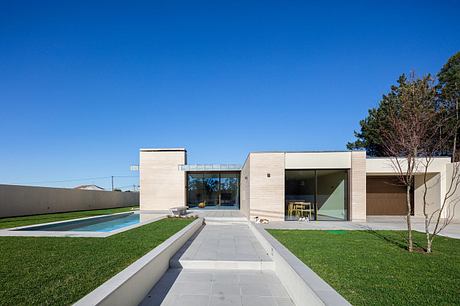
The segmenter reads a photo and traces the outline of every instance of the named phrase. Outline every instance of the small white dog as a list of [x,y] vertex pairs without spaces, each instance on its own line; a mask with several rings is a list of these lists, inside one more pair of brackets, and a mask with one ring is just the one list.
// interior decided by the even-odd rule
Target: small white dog
[[269,222],[269,220],[264,218],[259,218],[257,215],[255,218],[255,223],[260,224],[260,223],[263,224],[268,224]]

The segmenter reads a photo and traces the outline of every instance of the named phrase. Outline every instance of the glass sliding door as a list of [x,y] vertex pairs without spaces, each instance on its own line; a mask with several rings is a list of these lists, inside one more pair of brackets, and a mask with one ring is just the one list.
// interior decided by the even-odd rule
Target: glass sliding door
[[213,209],[239,209],[239,194],[240,172],[187,172],[187,204],[190,208]]
[[317,220],[347,220],[348,178],[348,170],[317,170],[317,199],[316,203],[317,209]]
[[[315,170],[290,170],[285,172],[285,190],[286,188],[285,197],[286,202],[285,205],[285,220],[297,220],[301,217],[307,217],[313,220],[315,219],[314,213],[315,193]],[[309,211],[300,211],[304,208]]]
[[230,208],[238,208],[239,202],[239,173],[220,173],[220,206]]
[[205,197],[204,189],[203,174],[201,173],[189,173],[188,175],[187,202],[189,207],[194,207],[198,206],[198,204],[204,201]]
[[348,220],[348,170],[342,169],[340,170],[286,170],[285,175],[285,220],[298,220],[301,218],[312,220]]

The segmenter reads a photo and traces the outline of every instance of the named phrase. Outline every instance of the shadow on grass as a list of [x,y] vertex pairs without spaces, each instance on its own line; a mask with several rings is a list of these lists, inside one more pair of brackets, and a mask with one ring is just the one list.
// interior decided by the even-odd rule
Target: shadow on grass
[[[405,232],[400,232],[396,231],[392,232],[392,234],[385,235],[385,233],[381,231],[377,231],[370,228],[368,228],[365,232],[371,235],[397,247],[406,250],[408,250],[408,242],[407,237]],[[413,239],[414,252],[421,251],[426,251],[425,247],[421,245],[414,240]]]

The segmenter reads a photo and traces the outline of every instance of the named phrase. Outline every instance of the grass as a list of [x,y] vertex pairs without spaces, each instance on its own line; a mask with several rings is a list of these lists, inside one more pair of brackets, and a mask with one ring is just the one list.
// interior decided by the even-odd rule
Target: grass
[[105,238],[25,237],[0,237],[0,305],[61,305],[70,304],[78,300],[164,241],[172,235],[193,221],[193,219],[168,218]]
[[137,206],[133,206],[131,207],[127,207],[95,210],[81,211],[61,213],[45,214],[41,215],[25,216],[18,217],[0,218],[0,229],[5,228],[9,228],[29,225],[43,223],[53,222],[66,220],[80,218],[95,216],[100,215],[117,213],[129,211],[133,208],[137,208]]
[[[442,237],[435,238],[433,254],[419,253],[408,253],[405,249],[404,231],[314,231],[292,230],[269,230],[269,232],[300,259],[333,287],[353,305],[460,305],[460,240]],[[425,244],[424,237],[421,233],[415,233],[415,240],[419,248]]]

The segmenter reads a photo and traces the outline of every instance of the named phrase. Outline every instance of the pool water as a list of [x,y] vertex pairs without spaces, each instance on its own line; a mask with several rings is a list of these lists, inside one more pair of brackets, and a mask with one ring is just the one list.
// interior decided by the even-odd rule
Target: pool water
[[93,232],[109,232],[132,225],[137,224],[141,222],[140,214],[131,212],[121,214],[97,217],[89,219],[81,220],[76,220],[58,223],[59,224],[53,224],[36,226],[32,226],[20,229],[17,229],[17,231],[70,231]]

